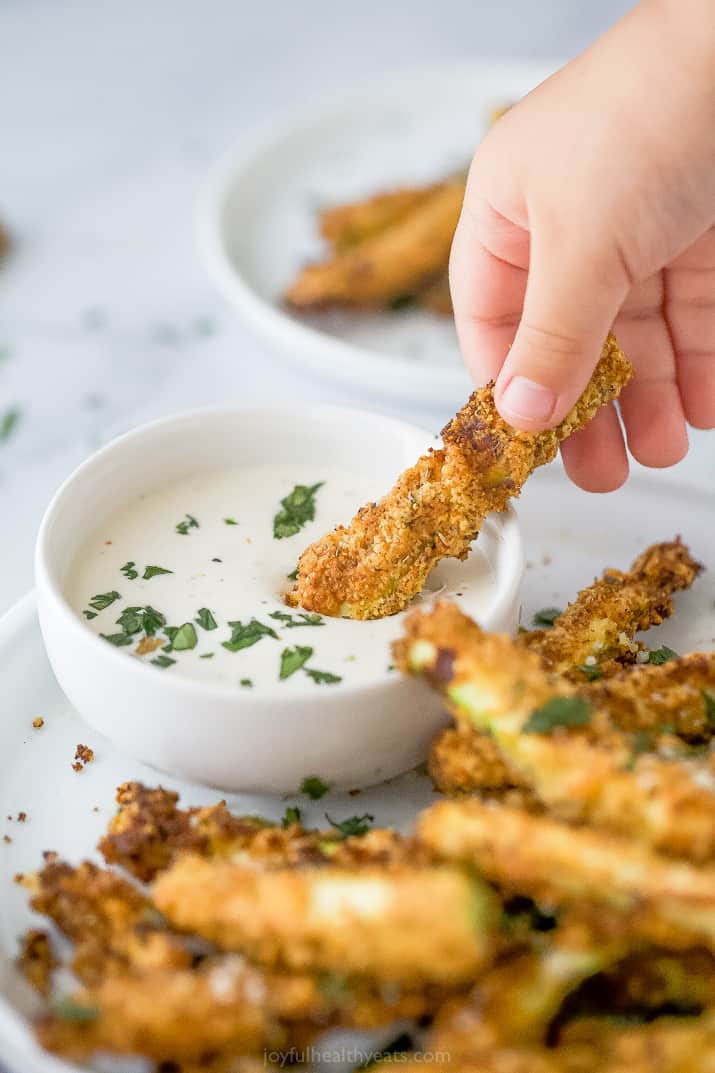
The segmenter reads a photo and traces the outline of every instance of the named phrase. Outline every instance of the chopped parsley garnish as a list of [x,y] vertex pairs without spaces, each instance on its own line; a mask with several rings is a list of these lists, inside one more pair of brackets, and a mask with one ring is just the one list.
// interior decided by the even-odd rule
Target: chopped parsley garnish
[[313,654],[313,648],[308,646],[294,646],[296,647],[284,649],[280,658],[280,669],[279,676],[280,680],[285,680],[304,666]]
[[293,581],[297,580],[298,574],[298,567],[296,567],[292,572],[286,575],[288,579],[293,580]]
[[199,523],[195,517],[189,514],[186,514],[183,520],[176,524],[175,529],[176,532],[181,535],[188,535],[190,528],[199,528]]
[[117,620],[117,624],[121,626],[125,633],[132,635],[142,631],[149,637],[154,636],[159,629],[165,626],[166,620],[163,614],[149,605],[143,607],[135,606],[126,608]]
[[344,838],[366,835],[370,825],[374,820],[374,816],[366,813],[361,816],[354,816],[339,822],[334,821],[326,812],[326,818],[333,828],[339,831]]
[[165,649],[167,651],[180,651],[193,649],[197,643],[197,635],[194,626],[191,622],[187,622],[178,627],[164,627],[164,631],[168,638],[170,643]]
[[286,828],[296,823],[299,823],[301,819],[301,810],[296,806],[287,806],[281,821],[282,827]]
[[229,621],[228,625],[233,632],[229,641],[222,642],[222,646],[229,651],[234,653],[246,648],[250,647],[260,641],[262,637],[268,636],[278,640],[278,636],[272,628],[263,624],[254,618],[245,624],[240,621]]
[[273,523],[273,534],[275,539],[281,539],[292,536],[300,531],[305,524],[313,520],[315,516],[315,496],[318,490],[323,486],[324,482],[319,482],[312,486],[296,485],[290,493],[281,500],[281,510],[275,515]]
[[558,727],[576,727],[588,724],[591,718],[592,710],[590,703],[579,696],[558,696],[550,699],[543,705],[532,712],[522,728],[523,732],[530,733],[546,733]]
[[706,721],[711,726],[715,725],[715,696],[707,690],[703,690],[701,695],[702,695],[704,705]]
[[120,568],[120,572],[129,580],[135,580],[138,576],[138,572],[135,568],[136,564],[134,561],[129,561]]
[[176,663],[176,661],[165,655],[159,654],[149,662],[163,669],[165,669]]
[[89,610],[83,610],[82,614],[83,614],[88,621],[97,617],[97,613]]
[[199,658],[203,659],[207,659],[214,658],[215,653],[214,652],[211,652],[207,653],[201,654]]
[[651,650],[648,654],[648,663],[654,665],[661,665],[673,659],[678,658],[678,654],[673,650],[664,644],[659,649]]
[[253,683],[252,679],[248,678],[244,678],[240,680],[240,685],[245,688],[253,688]]
[[196,621],[203,629],[208,631],[216,629],[218,625],[210,609],[206,608],[201,608],[197,613]]
[[118,647],[125,646],[133,643],[133,638],[131,634],[125,632],[108,635],[106,634],[100,634],[101,637],[110,643]]
[[155,565],[147,565],[142,576],[143,580],[149,580],[154,577],[165,574],[172,574],[174,571]]
[[11,436],[15,430],[21,416],[19,408],[11,408],[5,412],[0,421],[0,442],[7,441]]
[[58,996],[51,1000],[50,1007],[53,1014],[61,1020],[79,1023],[86,1023],[96,1020],[100,1010],[94,1006],[81,1004],[69,996]]
[[336,684],[342,681],[342,677],[329,672],[312,669],[307,667],[303,669],[307,675],[317,684]]
[[308,626],[321,626],[325,625],[324,620],[320,614],[299,612],[297,616],[281,611],[274,611],[268,616],[284,623],[286,629]]
[[330,786],[323,781],[318,775],[312,775],[304,778],[299,791],[313,800],[319,800],[329,792]]
[[533,622],[534,626],[552,627],[555,621],[562,613],[561,609],[553,607],[546,607],[536,612],[533,617]]
[[596,664],[592,665],[584,664],[582,665],[576,665],[576,669],[582,672],[587,681],[595,681],[601,679],[603,676],[603,670]]
[[633,771],[638,755],[654,750],[654,739],[653,735],[649,730],[641,728],[633,735],[630,757],[626,766],[626,770]]
[[113,603],[121,599],[121,595],[117,591],[113,590],[103,594],[98,594],[92,597],[88,602],[90,608],[97,612],[104,610]]
[[223,520],[226,525],[231,526],[236,526],[239,524],[234,518],[230,517],[225,517]]

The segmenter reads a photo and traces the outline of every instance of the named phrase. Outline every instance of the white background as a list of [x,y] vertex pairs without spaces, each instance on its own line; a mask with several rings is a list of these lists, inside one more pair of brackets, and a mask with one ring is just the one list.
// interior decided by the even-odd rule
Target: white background
[[[313,398],[355,404],[355,396],[283,369],[253,338],[212,290],[199,264],[193,244],[192,213],[196,190],[209,164],[228,146],[302,101],[324,101],[356,81],[426,65],[486,56],[568,56],[582,47],[630,5],[620,0],[485,0],[397,1],[186,0],[0,1],[0,214],[14,233],[16,252],[0,270],[0,415],[13,404],[23,412],[15,435],[0,448],[0,612],[31,585],[31,550],[38,521],[52,491],[81,459],[111,436],[144,419],[204,403]],[[702,440],[684,472],[712,475]],[[437,428],[448,414],[411,412],[405,415]],[[216,331],[203,337],[196,322],[208,318]]]

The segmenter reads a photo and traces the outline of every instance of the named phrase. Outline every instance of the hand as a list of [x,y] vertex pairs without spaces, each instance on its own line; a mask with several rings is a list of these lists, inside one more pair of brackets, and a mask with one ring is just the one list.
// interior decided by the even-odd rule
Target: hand
[[[539,430],[559,423],[584,389],[612,326],[637,375],[622,394],[620,409],[631,455],[646,466],[671,466],[688,452],[687,423],[696,428],[715,427],[715,7],[710,0],[645,0],[586,52],[532,92],[497,122],[475,153],[452,251],[450,277],[457,328],[464,359],[477,384],[496,378],[495,398],[501,415],[518,429]],[[590,491],[610,491],[621,485],[628,475],[627,455],[616,409],[610,406],[562,446],[565,467],[575,483]]]

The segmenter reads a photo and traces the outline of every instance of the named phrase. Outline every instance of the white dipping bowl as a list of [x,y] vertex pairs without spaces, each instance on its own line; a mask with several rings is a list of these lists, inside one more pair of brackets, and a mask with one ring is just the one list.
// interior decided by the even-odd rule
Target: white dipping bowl
[[[163,771],[227,790],[296,792],[305,776],[315,774],[336,790],[367,786],[406,771],[425,759],[430,740],[446,719],[438,697],[417,682],[393,673],[382,673],[364,683],[346,683],[288,699],[275,690],[250,690],[161,672],[109,644],[92,632],[64,594],[69,574],[85,538],[122,505],[185,475],[224,467],[288,461],[315,464],[327,458],[331,464],[369,476],[377,493],[388,489],[398,473],[411,464],[434,438],[423,430],[394,419],[353,409],[300,405],[245,410],[225,408],[194,411],[145,425],[115,440],[82,464],[57,492],[42,521],[37,541],[35,569],[40,622],[49,659],[62,689],[83,718],[125,752]],[[495,575],[493,597],[479,618],[489,630],[513,631],[517,625],[523,557],[517,517],[512,510],[486,519],[478,542]],[[395,616],[395,637],[400,633],[400,616]]]

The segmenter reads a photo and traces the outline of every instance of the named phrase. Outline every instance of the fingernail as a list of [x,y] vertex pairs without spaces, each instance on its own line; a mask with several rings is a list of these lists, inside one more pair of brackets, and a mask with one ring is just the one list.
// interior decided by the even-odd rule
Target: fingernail
[[510,381],[502,394],[499,406],[500,411],[510,418],[532,422],[548,422],[554,411],[557,400],[553,392],[548,388],[523,376],[514,376]]

